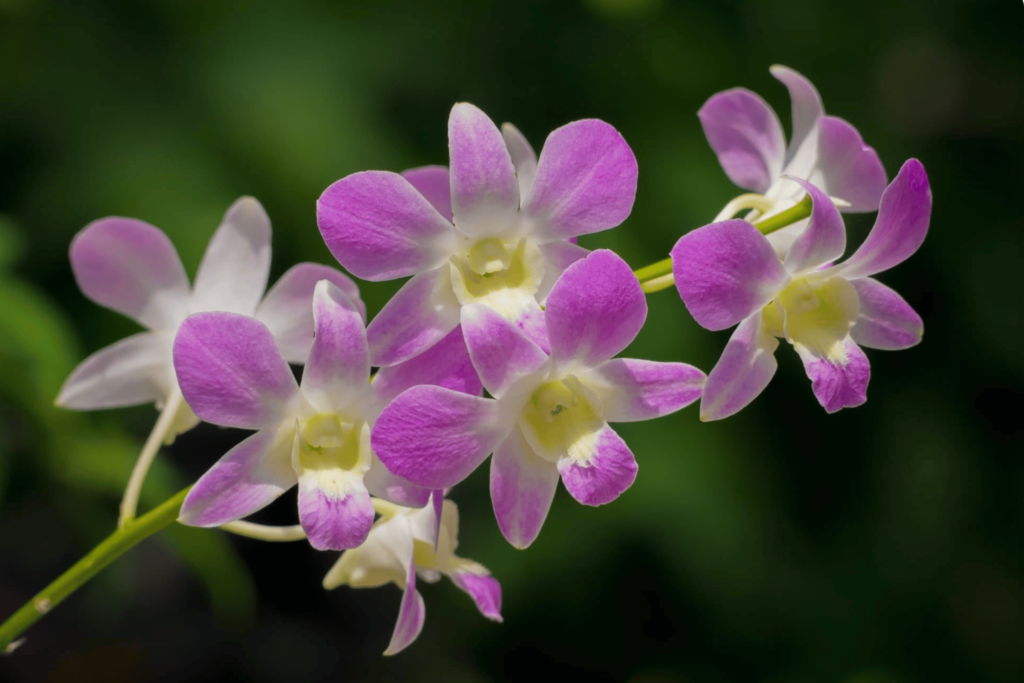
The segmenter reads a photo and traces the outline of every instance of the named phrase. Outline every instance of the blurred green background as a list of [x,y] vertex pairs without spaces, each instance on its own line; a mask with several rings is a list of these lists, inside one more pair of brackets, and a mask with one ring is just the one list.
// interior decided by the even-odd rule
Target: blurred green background
[[[874,372],[867,405],[829,417],[817,406],[795,352],[783,345],[776,380],[753,406],[727,421],[701,425],[695,407],[655,422],[620,426],[641,464],[638,482],[612,506],[584,509],[560,490],[540,540],[519,552],[502,540],[488,502],[485,466],[452,494],[463,510],[461,554],[486,564],[504,585],[504,626],[487,622],[449,581],[422,588],[429,616],[419,642],[396,658],[382,658],[401,595],[397,589],[321,591],[320,580],[335,558],[300,543],[276,546],[178,526],[137,548],[33,629],[18,654],[0,660],[4,681],[522,681],[548,675],[602,682],[909,683],[919,681],[1019,681],[1024,679],[1024,460],[1022,453],[1021,259],[1024,252],[1023,8],[1013,0],[866,0],[860,3],[642,0],[372,2],[78,1],[0,0],[0,617],[4,617],[109,532],[135,455],[156,417],[152,407],[78,415],[51,407],[62,380],[84,356],[136,330],[133,323],[83,298],[66,262],[69,241],[85,223],[108,214],[143,218],[169,233],[191,274],[224,210],[242,193],[258,196],[274,221],[274,278],[300,259],[334,264],[315,227],[314,201],[330,182],[361,169],[400,169],[447,160],[446,118],[454,101],[471,100],[498,122],[513,121],[539,149],[549,131],[576,118],[601,117],[621,130],[640,162],[635,212],[619,229],[583,238],[583,246],[615,248],[635,268],[663,258],[679,235],[708,222],[735,193],[703,137],[695,112],[712,93],[742,84],[764,95],[788,126],[788,95],[767,70],[780,62],[807,74],[819,87],[828,112],[852,121],[878,151],[891,177],[910,155],[926,164],[935,196],[931,235],[917,256],[882,277],[924,315],[925,343],[905,353],[868,352]],[[728,335],[699,330],[671,289],[651,296],[648,324],[627,355],[689,362],[710,370]],[[151,506],[204,471],[244,433],[201,425],[162,454],[142,501]],[[294,523],[294,497],[288,495],[259,518],[270,523]],[[372,315],[399,283],[362,287]],[[852,246],[860,242],[874,220],[870,215],[848,218]]]

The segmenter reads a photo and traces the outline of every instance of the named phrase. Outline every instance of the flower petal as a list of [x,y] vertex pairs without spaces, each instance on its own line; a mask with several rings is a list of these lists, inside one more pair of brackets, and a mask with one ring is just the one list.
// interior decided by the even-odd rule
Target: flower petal
[[248,437],[223,456],[190,490],[182,506],[179,521],[184,524],[200,527],[215,527],[247,516],[268,505],[296,483],[296,475],[290,464],[290,456],[295,428],[287,426],[262,430]]
[[856,325],[851,331],[851,337],[857,344],[871,348],[887,350],[899,350],[909,348],[921,342],[924,330],[922,319],[900,295],[880,282],[871,278],[864,278],[850,281],[857,291],[860,305],[860,310]]
[[699,324],[709,330],[727,329],[748,317],[772,300],[789,282],[789,274],[765,237],[746,221],[737,219],[714,223],[686,234],[678,240],[671,253],[676,287],[688,310]]
[[553,288],[548,298],[545,313],[553,360],[563,363],[575,361],[586,367],[593,367],[611,358],[629,345],[643,326],[647,313],[646,299],[638,281],[630,268],[619,256],[608,250],[597,250],[568,267]]
[[426,506],[432,493],[431,489],[424,487],[418,486],[388,471],[388,470],[374,453],[368,472],[363,476],[363,482],[371,495],[404,507],[420,508]]
[[776,114],[758,95],[744,88],[736,88],[713,95],[697,113],[709,143],[715,152],[724,171],[733,182],[740,187],[759,193],[765,193],[782,172],[785,153],[785,140],[782,127]]
[[175,371],[183,394],[190,407],[201,419],[215,424],[250,429],[259,429],[276,424],[297,408],[302,397],[289,367],[280,354],[268,329],[256,319],[232,313],[207,312],[190,316],[182,325],[175,340],[173,352]]
[[128,218],[110,217],[92,222],[76,235],[70,247],[70,261],[78,286],[85,295],[96,303],[131,317],[148,329],[174,329],[186,314],[190,293],[189,282],[174,246],[163,232],[148,223]]
[[318,476],[299,476],[299,488],[298,507],[301,524],[312,546],[319,550],[341,550],[358,547],[365,541],[373,524],[374,510],[369,494],[363,485],[354,481],[348,482],[348,487],[343,491],[326,490],[320,486]]
[[469,356],[463,336],[461,327],[457,327],[440,341],[422,353],[402,363],[381,368],[372,379],[371,386],[374,406],[370,417],[375,418],[386,405],[405,390],[418,385],[435,385],[473,395],[480,395],[482,384]]
[[171,357],[172,336],[167,333],[145,332],[128,337],[94,353],[79,364],[65,382],[56,400],[56,406],[77,410],[91,410],[121,407],[161,401],[167,397],[175,386]]
[[845,364],[832,359],[819,357],[802,345],[795,346],[803,362],[808,376],[812,381],[812,388],[817,399],[829,414],[836,412],[842,408],[859,406],[866,401],[866,391],[870,378],[870,365],[866,356],[857,344],[849,337],[843,342],[846,358]]
[[819,94],[810,81],[796,71],[781,65],[775,65],[770,68],[772,75],[786,86],[790,93],[792,114],[792,137],[786,152],[785,172],[800,177],[805,177],[813,166],[816,157],[817,137],[815,126],[824,114],[824,108]]
[[400,174],[421,194],[425,197],[436,210],[448,221],[452,222],[451,192],[449,172],[446,166],[433,165],[409,169]]
[[491,462],[490,477],[490,490],[494,512],[500,529],[505,538],[516,548],[525,549],[535,540],[548,514],[556,491],[559,475],[557,467],[551,462],[538,457],[527,443],[520,430],[517,426],[495,452]]
[[384,654],[388,656],[397,654],[415,641],[422,629],[425,618],[425,605],[422,597],[416,589],[416,575],[415,566],[410,558],[406,581],[398,618],[388,647]]
[[704,373],[692,366],[681,363],[672,363],[633,359],[612,359],[580,378],[601,400],[604,417],[608,422],[627,422],[648,420],[680,410],[701,397],[705,379]]
[[226,213],[223,221],[211,239],[196,274],[191,312],[220,311],[253,315],[265,292],[269,275],[271,254],[271,227],[269,218],[260,203],[252,197],[242,197],[233,204]]
[[367,171],[350,175],[334,183],[323,192],[317,203],[317,222],[322,236],[329,249],[342,266],[359,278],[374,281],[394,279],[437,268],[448,259],[453,249],[455,234],[451,224],[408,180],[395,173],[376,171]]
[[329,281],[323,280],[316,284],[312,305],[316,333],[302,377],[301,387],[304,395],[322,412],[337,412],[365,394],[370,376],[370,362],[366,333],[361,313],[342,291]]
[[504,123],[501,128],[501,132],[515,169],[521,202],[525,200],[533,184],[537,169],[537,157],[532,147],[522,133],[513,125],[509,123]]
[[607,230],[620,224],[629,216],[635,199],[638,169],[634,154],[620,133],[607,123],[593,119],[572,122],[553,131],[545,141],[530,194],[524,198],[522,213],[534,222],[534,232],[544,241],[560,239]]
[[366,316],[365,304],[361,301],[358,287],[353,280],[334,268],[314,263],[301,263],[286,271],[268,293],[257,309],[255,316],[270,329],[285,359],[290,363],[304,363],[312,346],[314,327],[312,302],[315,286],[319,280],[328,280],[338,287],[356,306],[364,320]]
[[440,387],[418,386],[408,390],[395,399],[382,413],[373,428],[372,441],[373,449],[389,471],[416,484],[434,489],[451,487],[465,479],[497,446],[510,429],[500,417],[497,401],[472,396]]
[[877,210],[887,183],[885,170],[875,150],[864,143],[859,133],[852,125],[837,117],[825,116],[820,120],[816,169],[810,179],[821,187],[832,197],[842,199],[851,205],[841,210],[845,212],[865,212]]
[[614,500],[634,482],[637,472],[637,464],[631,451],[618,434],[606,424],[603,429],[596,434],[593,443],[593,450],[587,459],[583,460],[565,456],[556,463],[563,482],[570,494],[578,501],[586,505],[596,506],[608,503]]
[[865,241],[849,259],[837,267],[842,276],[850,280],[872,275],[893,267],[911,256],[922,244],[927,233],[932,205],[932,196],[927,175],[921,163],[915,159],[909,159],[902,167],[894,181],[888,186],[883,194],[875,224]]
[[451,109],[448,125],[452,203],[455,224],[459,231],[473,237],[494,237],[507,234],[517,225],[520,200],[514,166],[502,135],[490,118],[474,105],[460,102]]
[[569,266],[588,255],[590,250],[580,247],[571,241],[556,241],[539,246],[544,264],[544,277],[535,296],[538,302],[544,304],[556,281]]
[[423,352],[444,338],[458,325],[461,305],[452,290],[448,264],[434,270],[416,275],[402,286],[366,328],[372,366],[387,366],[403,362]]
[[706,422],[731,416],[749,404],[762,392],[776,372],[777,364],[774,353],[779,343],[777,339],[765,331],[762,324],[762,312],[758,311],[740,324],[733,333],[721,357],[709,374],[705,384],[700,410],[700,419]]
[[462,308],[462,330],[469,354],[483,384],[491,395],[499,399],[512,384],[543,369],[549,360],[547,354],[514,324],[489,307],[481,304],[470,304]]
[[785,268],[795,276],[820,267],[834,261],[842,255],[845,249],[846,239],[845,225],[837,207],[825,193],[807,181],[797,178],[789,178],[804,188],[812,199],[812,212],[806,228],[794,241],[785,258]]
[[464,569],[458,569],[449,574],[454,584],[471,596],[481,614],[491,620],[499,623],[503,621],[500,611],[502,599],[500,583],[489,573]]
[[357,548],[346,550],[323,579],[324,588],[330,590],[344,583],[356,588],[381,586],[393,582],[400,586],[405,585],[409,564],[413,559],[414,541],[408,517],[404,515],[396,515],[379,521],[372,528],[365,542]]

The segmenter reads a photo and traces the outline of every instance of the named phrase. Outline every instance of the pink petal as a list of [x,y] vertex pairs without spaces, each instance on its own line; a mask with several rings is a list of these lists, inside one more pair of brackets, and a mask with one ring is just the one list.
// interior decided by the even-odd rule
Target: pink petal
[[434,165],[415,168],[404,171],[401,174],[418,192],[424,196],[437,211],[448,221],[452,222],[451,191],[448,167]]
[[521,201],[525,199],[531,188],[537,171],[537,157],[532,147],[520,131],[510,123],[504,123],[501,128],[501,132],[515,169]]
[[837,267],[842,276],[850,280],[869,276],[893,267],[911,256],[922,244],[927,234],[932,204],[932,196],[927,175],[921,163],[915,159],[909,159],[903,166],[894,180],[883,193],[876,222],[864,243],[847,261]]
[[370,363],[366,332],[360,311],[337,287],[326,279],[316,285],[312,306],[316,332],[302,378],[301,388],[304,394],[320,411],[327,412],[342,409],[365,394],[370,375]]
[[831,196],[845,200],[851,206],[842,208],[843,212],[865,212],[877,210],[887,183],[885,170],[875,150],[865,144],[857,130],[847,122],[836,117],[827,116],[820,119],[818,145],[817,168],[811,179],[817,183],[820,177],[821,186]]
[[[786,161],[787,165],[796,157],[801,147],[806,144],[815,132],[815,126],[824,114],[824,108],[819,94],[810,81],[796,71],[781,65],[776,65],[769,68],[772,75],[786,86],[790,93],[792,114],[792,137],[786,153]],[[786,168],[787,172],[800,176],[798,169]],[[813,161],[813,152],[809,155]],[[814,141],[810,140],[812,146]]]
[[298,387],[289,367],[280,354],[268,329],[257,320],[239,314],[208,312],[190,316],[182,325],[175,340],[173,354],[176,374],[184,397],[197,416],[206,421],[221,425],[250,429],[260,429],[279,423],[300,398]]
[[499,622],[503,621],[500,611],[502,598],[500,585],[494,577],[485,573],[478,573],[466,570],[457,570],[449,574],[453,582],[461,589],[471,596],[482,615],[493,621]]
[[374,426],[372,434],[372,447],[389,471],[418,485],[436,489],[454,486],[475,470],[503,439],[509,429],[499,417],[497,402],[435,386],[419,386],[408,390],[395,399],[381,414]]
[[847,338],[843,344],[849,360],[843,365],[826,358],[817,358],[803,346],[796,346],[808,376],[812,381],[812,389],[819,402],[830,414],[847,407],[859,406],[866,401],[866,391],[870,378],[870,367],[867,357],[852,339]]
[[499,397],[514,383],[541,370],[548,362],[548,355],[514,324],[488,306],[480,304],[470,304],[462,307],[462,330],[469,354],[483,384],[492,396]]
[[317,222],[325,243],[342,266],[359,278],[374,281],[394,279],[437,268],[449,258],[453,248],[454,233],[452,226],[410,182],[398,174],[378,171],[367,171],[350,175],[334,183],[324,191],[317,203]]
[[341,493],[328,492],[314,485],[315,478],[300,477],[298,504],[300,522],[312,546],[319,550],[341,550],[358,547],[365,541],[373,524],[374,510],[369,494],[364,487],[354,487]]
[[398,618],[390,643],[384,654],[390,656],[398,653],[415,641],[422,629],[425,618],[425,605],[422,597],[416,589],[416,577],[415,566],[410,558],[406,582]]
[[756,94],[742,87],[714,94],[698,112],[705,134],[723,169],[731,180],[740,187],[763,194],[782,173],[785,151],[785,141],[781,125],[774,111]]
[[251,197],[242,197],[229,208],[221,224],[211,239],[196,274],[193,301],[190,312],[219,311],[253,315],[264,294],[269,276],[271,253],[271,231],[270,220],[259,202]]
[[389,472],[377,456],[373,455],[369,470],[363,477],[364,484],[371,495],[405,507],[422,508],[428,503],[432,492],[429,488],[418,486]]
[[871,348],[887,350],[899,350],[909,348],[921,342],[924,330],[922,319],[898,293],[876,280],[869,278],[863,278],[851,281],[859,296],[860,312],[856,325],[851,332],[851,337],[857,344]]
[[571,241],[556,241],[539,246],[544,262],[544,277],[540,286],[535,295],[536,299],[543,304],[557,280],[568,267],[589,254],[590,250],[580,247]]
[[614,430],[606,425],[596,437],[594,453],[585,461],[564,457],[558,461],[557,466],[566,489],[578,501],[586,505],[596,506],[605,504],[614,500],[634,482],[637,472],[637,464],[633,455],[625,443]]
[[175,386],[174,374],[171,362],[171,336],[167,333],[144,332],[121,340],[91,355],[78,365],[65,382],[56,400],[57,406],[77,410],[92,410],[121,407],[160,401],[166,398]]
[[630,268],[619,256],[608,250],[597,250],[568,267],[549,295],[545,311],[552,359],[558,362],[577,361],[587,367],[593,367],[611,358],[630,344],[643,326],[647,312],[646,299],[638,281]]
[[559,475],[557,467],[552,463],[537,456],[524,439],[517,426],[495,452],[491,462],[490,479],[490,489],[493,508],[500,529],[505,538],[516,548],[525,549],[535,540],[548,514],[556,491]]
[[688,310],[700,325],[710,330],[726,329],[740,322],[771,301],[788,283],[789,275],[765,237],[747,221],[735,219],[712,224],[688,233],[679,239],[671,252],[676,287]]
[[742,322],[733,333],[721,357],[709,374],[705,384],[700,411],[701,421],[719,420],[734,414],[749,404],[762,392],[776,372],[777,362],[773,355],[780,342],[764,330],[762,324],[762,313],[759,311]]
[[189,282],[174,246],[163,232],[148,223],[128,218],[110,217],[89,224],[75,236],[70,249],[70,261],[78,286],[85,295],[96,303],[132,317],[148,329],[174,329],[186,314],[190,293]]
[[393,296],[367,327],[367,333],[372,366],[389,366],[406,361],[425,351],[444,338],[458,325],[461,306],[452,290],[448,264],[444,264],[440,268],[414,276]]
[[297,482],[290,460],[294,430],[290,427],[263,430],[251,435],[224,455],[190,490],[181,509],[179,521],[190,526],[215,527],[247,516],[268,505]]
[[448,124],[453,213],[455,225],[462,233],[475,237],[503,235],[517,224],[520,197],[514,168],[506,144],[495,124],[479,108],[467,103],[459,103],[452,108]]
[[700,398],[705,380],[705,374],[693,366],[681,363],[672,363],[633,359],[613,359],[596,368],[582,379],[601,399],[605,419],[610,422],[627,422],[648,420],[680,410]]
[[839,211],[829,197],[818,188],[806,181],[798,178],[789,178],[804,188],[812,198],[812,212],[807,227],[793,242],[785,258],[785,267],[791,273],[796,274],[818,269],[842,256],[845,250],[846,238],[845,226]]
[[361,301],[358,287],[353,280],[336,269],[323,265],[311,263],[301,263],[286,271],[268,293],[256,311],[255,317],[270,329],[285,359],[290,363],[304,363],[312,345],[314,326],[312,307],[313,292],[318,281],[328,280],[338,287],[356,306],[364,320],[366,316],[365,304]]
[[523,202],[522,213],[536,223],[535,232],[546,241],[602,231],[617,226],[629,216],[635,199],[638,169],[634,154],[620,133],[603,121],[591,119],[573,122],[555,130],[548,137],[543,147],[531,191]]

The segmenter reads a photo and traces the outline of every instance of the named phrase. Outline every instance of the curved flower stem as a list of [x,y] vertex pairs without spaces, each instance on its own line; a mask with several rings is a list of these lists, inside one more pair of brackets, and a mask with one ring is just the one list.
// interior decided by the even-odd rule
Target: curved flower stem
[[761,213],[768,211],[773,207],[775,201],[760,194],[749,193],[738,196],[729,202],[719,213],[715,218],[713,222],[718,222],[733,218],[739,212],[746,209],[754,209]]
[[790,225],[811,215],[812,203],[809,194],[798,203],[792,207],[771,216],[767,218],[755,221],[753,224],[762,234],[767,235]]
[[275,542],[286,542],[306,539],[307,537],[301,525],[287,526],[269,526],[243,521],[236,521],[219,526],[224,530],[239,535],[260,540]]
[[114,532],[74,565],[24,605],[0,626],[0,653],[11,653],[20,643],[16,638],[30,626],[116,559],[138,543],[174,522],[189,489],[186,488],[151,511]]
[[175,387],[168,399],[151,433],[147,439],[134,467],[121,504],[118,524],[118,528],[122,529],[135,518],[142,487],[149,470],[160,447],[174,423],[178,412],[183,402],[183,397],[179,389]]

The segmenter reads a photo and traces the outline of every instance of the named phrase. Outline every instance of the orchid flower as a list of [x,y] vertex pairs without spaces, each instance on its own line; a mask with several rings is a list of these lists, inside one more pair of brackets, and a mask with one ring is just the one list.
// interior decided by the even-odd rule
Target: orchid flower
[[385,368],[370,382],[370,367],[365,328],[360,310],[341,290],[327,280],[316,284],[312,305],[315,335],[299,386],[266,325],[253,318],[232,313],[212,312],[193,315],[183,323],[174,344],[174,364],[184,396],[199,418],[218,425],[258,430],[221,458],[191,489],[182,507],[180,521],[193,526],[210,527],[240,519],[266,506],[294,484],[299,484],[299,519],[311,544],[318,549],[355,548],[365,540],[375,517],[369,493],[407,505],[424,506],[432,492],[399,480],[383,468],[370,449],[370,426],[390,399],[412,385],[434,381],[452,390],[479,393],[481,386],[470,363],[459,329],[411,363]]
[[360,172],[339,180],[324,191],[317,204],[317,222],[327,246],[345,268],[359,278],[376,281],[413,276],[371,323],[367,331],[374,365],[389,365],[406,360],[427,349],[459,324],[461,307],[476,303],[488,305],[532,336],[543,347],[547,347],[540,308],[564,268],[589,253],[571,241],[576,236],[610,229],[628,218],[635,196],[638,164],[623,137],[610,125],[598,120],[577,120],[550,133],[538,161],[527,140],[509,123],[500,131],[486,115],[472,104],[460,103],[452,109],[448,126],[451,170],[431,166],[399,174],[377,171]]
[[[706,136],[727,175],[737,185],[762,196],[749,203],[762,218],[794,206],[804,195],[804,187],[782,176],[806,179],[830,197],[840,200],[841,210],[847,212],[868,212],[877,210],[887,180],[885,171],[874,149],[865,145],[858,131],[843,119],[825,115],[822,101],[815,87],[802,74],[778,64],[769,71],[789,89],[792,107],[792,137],[787,147],[779,117],[760,96],[744,88],[736,88],[713,95],[698,112]],[[806,220],[770,235],[769,239],[781,258],[806,226]],[[733,217],[736,213],[728,207],[715,221]]]
[[484,566],[473,561],[456,556],[459,519],[456,503],[444,499],[439,522],[435,506],[413,510],[376,500],[376,507],[383,515],[374,525],[364,543],[357,548],[345,551],[324,578],[323,585],[328,590],[344,584],[357,588],[376,587],[392,582],[403,589],[403,596],[395,629],[385,655],[397,654],[417,638],[425,621],[425,607],[423,599],[416,588],[417,577],[428,582],[437,582],[443,574],[472,597],[481,614],[493,621],[501,622],[501,587]]
[[[100,219],[87,226],[74,238],[69,252],[72,268],[81,291],[94,302],[133,318],[149,330],[127,338],[89,356],[69,376],[55,401],[59,407],[81,410],[121,407],[154,402],[161,408],[178,389],[172,361],[172,346],[176,331],[190,313],[216,310],[255,316],[269,327],[288,362],[302,362],[311,346],[313,326],[311,300],[316,281],[327,278],[341,288],[365,316],[357,285],[336,269],[312,263],[302,263],[288,270],[264,298],[270,267],[270,221],[259,201],[245,196],[232,205],[210,241],[192,288],[174,246],[160,229],[139,220],[116,217]],[[198,422],[184,404],[178,413],[174,433],[184,432]]]
[[461,309],[462,329],[473,364],[492,399],[463,394],[440,387],[417,386],[401,394],[382,413],[373,430],[372,445],[386,467],[395,474],[430,489],[447,488],[464,479],[492,453],[490,487],[493,506],[502,534],[516,547],[525,548],[536,538],[551,506],[559,476],[574,499],[586,505],[602,505],[615,499],[633,483],[638,468],[632,452],[607,422],[642,421],[677,411],[700,397],[705,374],[686,364],[612,358],[632,342],[648,314],[645,297],[636,277],[622,259],[608,250],[598,250],[568,267],[552,289],[543,315],[550,341],[549,354],[512,323],[485,304],[468,304]]
[[844,263],[829,265],[843,254],[846,244],[845,228],[840,213],[824,192],[805,180],[796,180],[812,197],[812,212],[806,230],[799,235],[782,261],[764,236],[745,220],[730,220],[705,226],[683,236],[672,250],[675,284],[686,306],[698,323],[709,330],[723,330],[739,323],[715,368],[709,373],[701,405],[701,420],[717,420],[738,412],[762,392],[778,368],[773,354],[781,337],[789,341],[800,355],[818,401],[830,413],[864,403],[871,369],[861,346],[892,350],[909,348],[920,342],[924,328],[920,316],[895,292],[871,277],[902,262],[919,249],[927,233],[932,203],[928,178],[919,160],[909,159],[883,193],[875,225],[862,246]]

